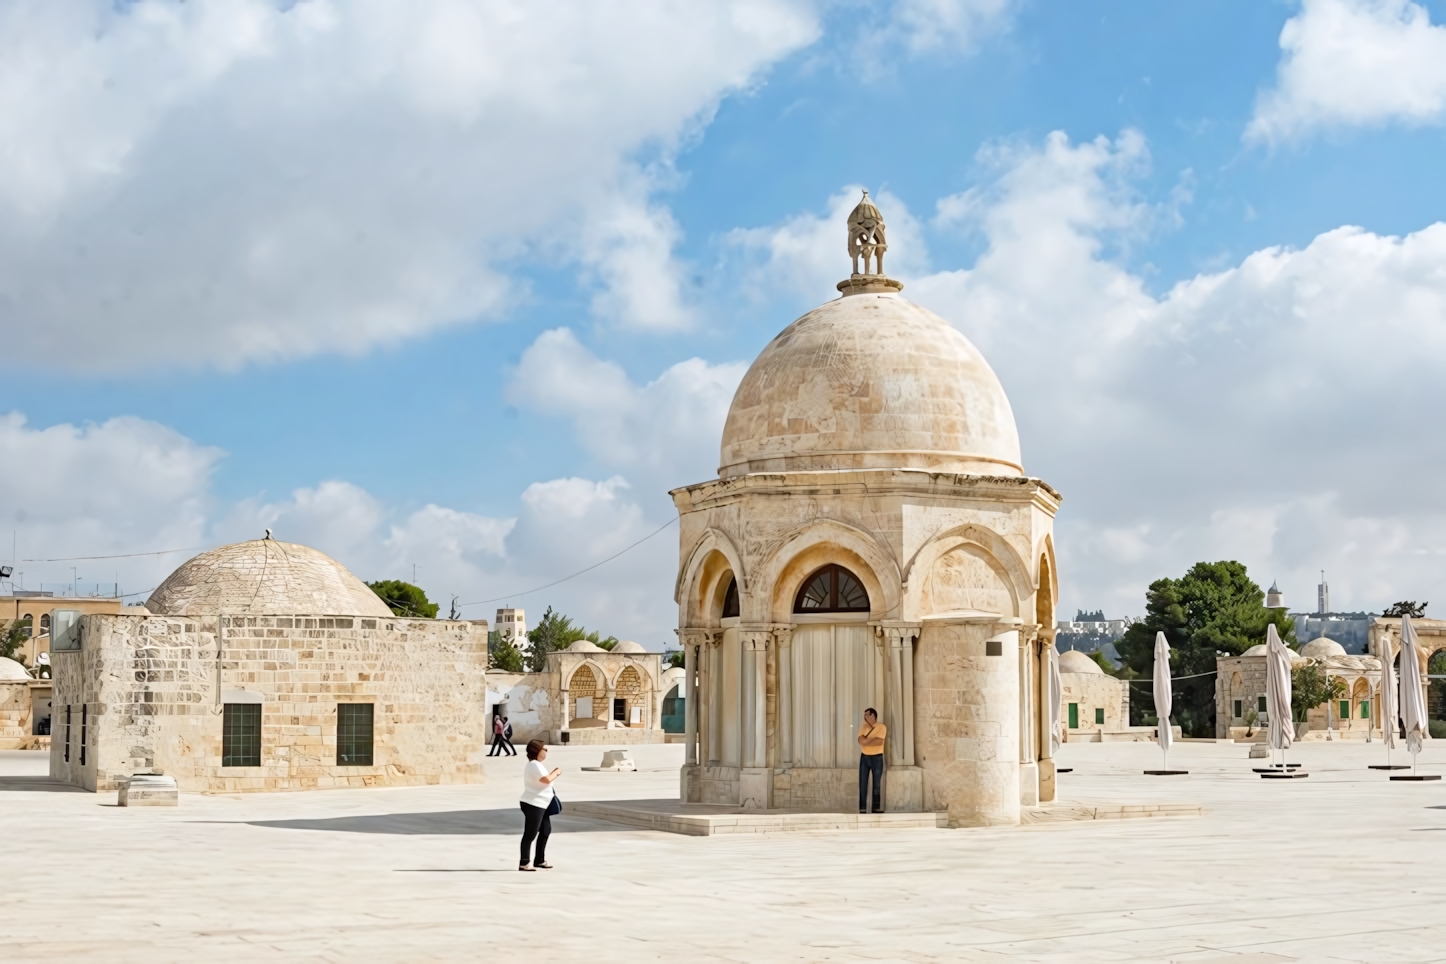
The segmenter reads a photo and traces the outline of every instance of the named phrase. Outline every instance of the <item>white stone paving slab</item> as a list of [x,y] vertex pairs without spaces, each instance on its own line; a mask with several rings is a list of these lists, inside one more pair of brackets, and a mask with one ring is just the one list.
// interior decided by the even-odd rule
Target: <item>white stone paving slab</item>
[[[1244,745],[1186,743],[1172,748],[1171,761],[1192,771],[1167,786],[1139,771],[1158,762],[1158,748],[1144,744],[1072,744],[1063,748],[1062,796],[1101,804],[1198,803],[1204,815],[1190,819],[1097,820],[1002,829],[896,829],[691,837],[628,828],[563,813],[549,849],[554,872],[516,873],[520,758],[488,759],[488,785],[209,796],[183,794],[176,808],[118,809],[114,796],[47,789],[44,754],[0,752],[0,809],[6,823],[7,900],[0,922],[0,960],[217,960],[880,961],[1419,962],[1443,959],[1438,912],[1446,901],[1446,793],[1441,784],[1394,784],[1366,766],[1385,754],[1378,745],[1306,744],[1290,753],[1312,772],[1308,780],[1270,783],[1255,776]],[[549,757],[565,770],[557,789],[566,801],[662,797],[676,788],[680,745],[631,747],[638,772],[582,773],[599,748],[558,749]],[[1432,743],[1422,755],[1423,771],[1446,772],[1446,747]],[[1266,867],[1280,868],[1272,887],[1261,885]]]

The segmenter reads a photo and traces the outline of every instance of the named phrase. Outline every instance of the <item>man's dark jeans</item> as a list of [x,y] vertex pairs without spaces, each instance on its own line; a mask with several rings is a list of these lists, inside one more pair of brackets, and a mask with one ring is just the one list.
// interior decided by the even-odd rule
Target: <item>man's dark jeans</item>
[[872,812],[882,812],[881,797],[881,787],[884,770],[884,754],[861,754],[859,766],[859,812],[865,812],[870,774],[873,780],[872,795]]

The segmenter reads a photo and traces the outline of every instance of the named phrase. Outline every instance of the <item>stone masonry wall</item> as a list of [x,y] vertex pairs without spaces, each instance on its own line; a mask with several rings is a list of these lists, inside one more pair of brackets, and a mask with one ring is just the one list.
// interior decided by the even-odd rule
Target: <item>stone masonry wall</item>
[[[57,739],[52,743],[51,773],[59,779],[95,790],[113,789],[117,777],[154,766],[175,777],[182,790],[233,791],[482,782],[480,755],[488,738],[485,699],[486,623],[327,616],[184,617],[101,615],[83,617],[81,652],[56,654],[54,710]],[[261,766],[221,767],[223,703],[255,701],[262,704]],[[336,766],[336,705],[341,702],[374,703],[374,766]],[[83,768],[78,761],[79,711],[86,707],[90,743]],[[67,763],[62,730],[67,706],[71,706],[72,753]]]

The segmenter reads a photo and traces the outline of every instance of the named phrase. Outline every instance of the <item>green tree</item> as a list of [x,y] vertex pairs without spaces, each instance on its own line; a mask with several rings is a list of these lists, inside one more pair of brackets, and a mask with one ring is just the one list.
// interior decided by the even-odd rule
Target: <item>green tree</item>
[[380,580],[367,584],[397,616],[420,618],[436,618],[439,606],[430,602],[422,589],[412,584],[398,580]]
[[[1215,723],[1215,662],[1217,655],[1239,655],[1253,645],[1264,642],[1268,625],[1274,623],[1287,646],[1295,644],[1294,625],[1283,610],[1265,609],[1263,590],[1249,578],[1245,565],[1235,561],[1198,562],[1180,579],[1162,578],[1152,583],[1146,594],[1146,617],[1131,625],[1116,647],[1127,667],[1140,677],[1152,677],[1155,635],[1163,630],[1172,651],[1170,667],[1174,682],[1172,718],[1187,736],[1213,736]],[[1146,686],[1136,685],[1132,691],[1131,722],[1143,722],[1153,705]]]
[[681,649],[669,650],[664,652],[663,657],[665,668],[685,668],[685,652]]
[[522,672],[524,665],[524,658],[520,649],[509,639],[504,639],[499,631],[490,631],[488,635],[489,668],[507,672]]
[[555,612],[549,605],[543,617],[534,628],[527,633],[530,647],[526,657],[526,665],[530,672],[542,672],[547,669],[547,654],[565,649],[574,642],[587,637],[587,631],[582,627],[574,624],[569,617]]
[[30,637],[30,617],[12,621],[0,635],[0,657],[12,659],[24,665],[25,660],[24,655],[20,651]]
[[1308,711],[1330,700],[1339,700],[1347,695],[1345,682],[1339,677],[1329,677],[1321,666],[1313,664],[1306,664],[1292,668],[1292,715],[1295,722],[1306,721]]

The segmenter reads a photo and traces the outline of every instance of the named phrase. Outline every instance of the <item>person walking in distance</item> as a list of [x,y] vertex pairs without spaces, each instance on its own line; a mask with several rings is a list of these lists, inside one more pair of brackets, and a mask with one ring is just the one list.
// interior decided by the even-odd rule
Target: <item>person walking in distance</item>
[[[561,811],[561,805],[552,785],[561,773],[560,768],[548,769],[544,764],[548,751],[543,741],[534,739],[525,746],[528,761],[523,770],[523,791],[519,801],[525,823],[521,846],[519,872],[553,868],[545,859],[546,844],[550,835],[550,816]],[[536,842],[535,860],[531,852],[534,838]]]
[[504,724],[505,718],[499,714],[493,716],[493,728],[494,736],[491,748],[487,755],[491,757],[501,754],[506,755],[502,745],[505,739],[504,734]]
[[513,756],[518,755],[512,742],[513,730],[509,720],[506,716],[502,716],[502,736],[504,748],[509,756]]
[[887,730],[886,726],[878,721],[877,714],[873,707],[865,710],[857,738],[861,751],[859,767],[859,813],[866,813],[870,777],[872,777],[872,813],[883,813],[881,802],[881,787],[884,769],[884,747]]

